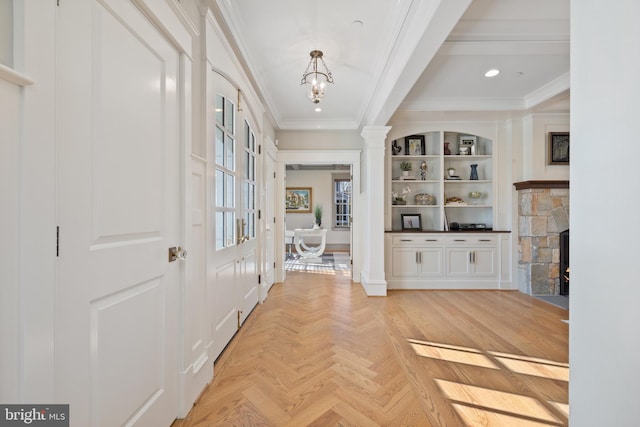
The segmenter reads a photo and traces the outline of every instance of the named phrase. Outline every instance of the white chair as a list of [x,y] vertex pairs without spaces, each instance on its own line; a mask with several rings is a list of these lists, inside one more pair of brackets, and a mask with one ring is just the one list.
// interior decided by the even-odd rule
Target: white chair
[[[326,244],[326,237],[327,229],[294,229],[294,240],[296,249],[300,257],[300,261],[306,262],[313,261],[318,261],[324,252]],[[308,242],[310,240],[316,239],[321,238],[320,244],[316,246],[311,246]],[[304,241],[307,237],[307,242]]]

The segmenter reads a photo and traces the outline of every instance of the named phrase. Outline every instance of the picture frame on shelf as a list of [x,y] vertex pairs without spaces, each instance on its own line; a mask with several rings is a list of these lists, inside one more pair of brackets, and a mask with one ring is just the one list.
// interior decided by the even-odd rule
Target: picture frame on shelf
[[286,208],[286,213],[311,213],[312,201],[312,187],[287,187],[285,200]]
[[410,214],[401,214],[402,231],[421,231],[422,229],[421,219],[421,215],[417,213]]
[[424,155],[426,154],[425,139],[424,135],[413,135],[405,138],[405,155],[415,156]]
[[569,165],[570,132],[548,132],[548,165]]

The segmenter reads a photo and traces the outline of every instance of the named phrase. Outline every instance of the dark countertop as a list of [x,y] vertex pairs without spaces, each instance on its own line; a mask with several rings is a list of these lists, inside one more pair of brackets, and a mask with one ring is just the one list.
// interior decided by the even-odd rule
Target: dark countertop
[[418,230],[385,230],[385,233],[392,233],[411,234],[422,233],[426,234],[433,233],[441,233],[439,234],[446,233],[450,234],[471,233],[511,233],[511,230],[496,230],[486,229],[484,230],[452,230],[448,231],[428,230],[416,231]]

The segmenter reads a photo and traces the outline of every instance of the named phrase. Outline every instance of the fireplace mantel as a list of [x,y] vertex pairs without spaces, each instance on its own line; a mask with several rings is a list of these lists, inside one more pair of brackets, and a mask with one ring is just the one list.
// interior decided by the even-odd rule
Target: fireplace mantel
[[513,184],[518,191],[522,190],[531,189],[560,189],[569,188],[569,180],[529,180],[527,181],[518,182]]

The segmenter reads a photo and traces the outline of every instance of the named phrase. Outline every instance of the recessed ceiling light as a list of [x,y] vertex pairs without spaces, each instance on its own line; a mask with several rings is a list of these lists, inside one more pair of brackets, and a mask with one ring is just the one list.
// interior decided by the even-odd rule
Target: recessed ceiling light
[[323,111],[322,110],[320,107],[316,107],[314,111],[319,112]]
[[354,20],[352,23],[352,24],[354,27],[358,27],[358,28],[363,26],[363,21],[359,20]]
[[485,73],[485,77],[489,78],[494,77],[500,74],[501,72],[501,70],[495,68],[489,70]]

